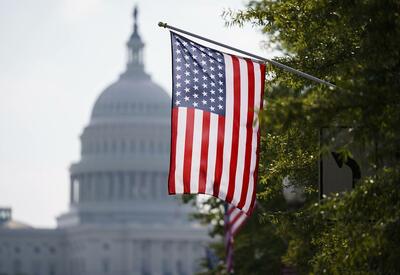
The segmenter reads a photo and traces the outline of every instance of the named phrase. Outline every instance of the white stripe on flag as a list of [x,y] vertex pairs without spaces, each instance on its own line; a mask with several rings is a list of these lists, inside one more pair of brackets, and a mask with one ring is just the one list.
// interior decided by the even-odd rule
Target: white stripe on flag
[[199,189],[199,173],[201,153],[202,128],[203,120],[203,111],[198,109],[195,109],[194,118],[194,127],[193,138],[192,157],[191,170],[190,189],[190,193],[198,193]]
[[225,133],[224,137],[223,158],[222,173],[220,187],[219,195],[218,195],[220,199],[225,200],[227,194],[229,182],[230,163],[231,157],[231,150],[233,122],[234,92],[234,76],[232,56],[224,54],[225,66],[226,88],[226,98],[225,121]]
[[185,108],[177,108],[178,110],[177,132],[176,151],[176,159],[175,182],[175,189],[177,194],[183,193],[183,178],[184,156],[185,141],[186,125],[186,119],[187,109]]
[[207,168],[206,189],[206,194],[213,194],[214,179],[215,173],[216,160],[217,148],[218,123],[218,115],[211,112],[210,117],[210,125],[209,140],[208,157]]

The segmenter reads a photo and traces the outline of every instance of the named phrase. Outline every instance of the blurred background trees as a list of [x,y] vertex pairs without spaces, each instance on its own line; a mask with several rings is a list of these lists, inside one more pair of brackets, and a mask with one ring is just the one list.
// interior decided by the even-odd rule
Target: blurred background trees
[[[280,274],[283,266],[294,267],[299,274],[400,274],[400,174],[399,170],[400,142],[400,0],[355,0],[337,1],[293,0],[281,1],[251,0],[243,11],[227,11],[223,14],[228,25],[250,24],[264,33],[267,47],[280,50],[282,54],[278,61],[333,83],[341,88],[333,89],[307,80],[274,67],[269,67],[265,90],[265,110],[259,114],[262,124],[261,154],[257,198],[259,207],[235,240],[235,274]],[[329,153],[334,143],[327,142],[319,146],[319,132],[322,127],[346,126],[352,138],[339,149],[342,159],[352,156],[351,146],[356,146],[362,153],[363,171],[361,179],[352,191],[330,195],[320,202],[318,192],[318,162],[321,155]],[[222,217],[223,207],[213,199],[209,199],[212,210],[201,213],[196,217],[208,222]],[[285,201],[282,193],[284,177],[305,197]],[[222,259],[224,251],[221,243],[214,247]],[[223,234],[221,223],[215,223],[215,234]],[[217,272],[210,270],[209,275]]]

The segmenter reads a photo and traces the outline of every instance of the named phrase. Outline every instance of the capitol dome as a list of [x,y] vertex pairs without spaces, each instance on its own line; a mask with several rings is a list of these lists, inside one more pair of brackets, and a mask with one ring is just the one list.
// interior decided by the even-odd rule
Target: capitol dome
[[169,111],[170,99],[166,92],[158,85],[151,81],[150,77],[148,75],[144,74],[140,77],[134,74],[130,75],[126,73],[120,77],[120,79],[106,88],[98,98],[94,106],[91,117],[92,120],[100,120],[105,118],[136,117],[144,117],[153,116],[164,117],[169,116]]
[[143,54],[144,43],[142,41],[138,31],[137,20],[137,10],[134,14],[135,20],[133,32],[127,44],[128,52],[128,61],[126,70],[115,83],[112,84],[103,91],[96,101],[92,111],[91,119],[93,122],[115,118],[156,117],[169,117],[170,105],[170,98],[164,90],[158,85],[152,81],[150,76],[144,71]]
[[144,45],[138,32],[137,17],[137,10],[135,8],[133,32],[127,43],[128,55],[126,70],[119,76],[118,80],[106,88],[100,95],[95,102],[88,125],[84,129],[81,137],[81,159],[70,166],[70,195],[71,211],[59,219],[59,226],[69,226],[79,223],[94,223],[109,221],[129,223],[142,223],[187,221],[187,208],[179,205],[177,197],[169,196],[167,190],[170,138],[170,98],[165,90],[151,80],[151,76],[144,71],[143,52]]

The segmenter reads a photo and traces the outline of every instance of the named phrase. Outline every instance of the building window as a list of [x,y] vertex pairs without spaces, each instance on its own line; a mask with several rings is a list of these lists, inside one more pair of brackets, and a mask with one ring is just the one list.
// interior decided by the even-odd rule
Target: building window
[[109,250],[110,249],[110,245],[108,243],[104,243],[103,246],[103,250]]
[[20,246],[19,248],[18,246],[14,248],[15,253],[18,254],[21,252]]
[[142,275],[150,275],[151,273],[151,253],[150,249],[151,245],[150,241],[144,241],[141,246],[142,246],[142,257],[141,271]]
[[152,197],[155,198],[159,197],[161,193],[158,187],[160,185],[157,182],[158,177],[157,174],[158,173],[155,173],[151,175],[151,184],[150,186]]
[[104,258],[101,263],[101,265],[103,273],[109,273],[110,269],[110,263],[109,259],[105,258]]
[[130,151],[131,153],[135,153],[136,151],[136,145],[135,141],[131,140],[133,141],[130,141]]
[[19,259],[15,259],[13,262],[13,269],[15,274],[20,274],[22,271],[22,264],[20,260]]
[[127,114],[125,113],[127,113],[129,108],[129,104],[127,103],[123,103],[122,106],[123,113]]
[[49,253],[53,255],[57,252],[56,251],[55,247],[49,247]]
[[100,152],[100,145],[98,141],[97,141],[95,145],[95,152],[96,154]]
[[33,275],[41,275],[41,262],[39,261],[33,261],[32,266],[33,271]]
[[130,173],[129,176],[130,188],[129,192],[130,194],[130,198],[132,198],[136,197],[136,193],[137,193],[136,189],[135,180],[135,175],[134,173]]
[[183,264],[182,265],[182,261],[178,260],[176,264],[177,274],[180,275],[186,275]]
[[150,154],[153,154],[155,150],[155,146],[153,141],[150,141],[149,144],[149,148]]
[[114,139],[112,142],[112,146],[111,151],[112,153],[116,153],[117,151],[117,143]]
[[90,201],[92,198],[92,184],[91,180],[92,176],[89,174],[87,174],[86,191],[86,200]]
[[85,274],[86,270],[86,264],[85,259],[79,258],[77,260],[76,258],[77,272],[79,274]]
[[88,143],[88,152],[89,154],[93,154],[94,150],[94,144],[92,141]]
[[147,186],[148,188],[147,180],[147,176],[145,172],[141,173],[141,180],[138,187],[138,194],[142,199],[146,199],[148,194],[148,191]]
[[142,256],[143,256],[142,260],[141,271],[142,275],[150,275],[151,273],[151,262],[150,262],[152,258],[151,251],[151,242],[149,241],[144,241],[142,244]]
[[51,275],[56,275],[56,264],[54,262],[50,262],[48,266],[48,274]]
[[145,141],[141,140],[140,143],[140,153],[145,153],[145,148],[146,144],[145,146]]
[[147,258],[143,260],[141,274],[144,275],[149,275],[151,274],[150,270],[149,259],[147,259]]
[[105,141],[103,143],[103,149],[104,153],[107,153],[108,151],[108,143],[109,142]]
[[108,182],[107,180],[108,190],[108,197],[111,201],[114,195],[114,187],[115,189],[114,184],[115,186],[113,175],[112,173],[107,173],[107,178]]
[[162,274],[165,275],[172,275],[172,268],[170,263],[170,259],[163,259],[162,270]]
[[125,190],[124,177],[124,173],[120,172],[118,174],[118,189],[119,191],[118,196],[120,199],[124,197],[125,192],[124,188]]
[[35,248],[34,246],[34,252],[35,254],[39,254],[41,252],[40,248],[36,246]]
[[121,153],[123,153],[124,154],[126,150],[126,144],[125,140],[122,140],[121,143]]

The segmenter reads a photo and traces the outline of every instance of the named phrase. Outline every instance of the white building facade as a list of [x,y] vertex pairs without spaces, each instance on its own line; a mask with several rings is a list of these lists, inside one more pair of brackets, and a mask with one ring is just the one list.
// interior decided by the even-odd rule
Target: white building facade
[[133,14],[135,20],[133,32],[127,44],[128,50],[128,59],[127,68],[117,81],[104,90],[95,103],[89,123],[81,136],[81,160],[71,165],[70,172],[70,210],[57,218],[58,227],[54,229],[35,229],[12,220],[9,209],[0,209],[0,275],[99,275],[103,274],[124,275],[138,274],[143,275],[176,275],[193,274],[200,269],[200,261],[205,255],[205,247],[210,240],[206,229],[189,219],[190,207],[182,204],[180,198],[167,195],[167,177],[169,161],[170,129],[170,98],[164,90],[153,82],[144,69],[143,58],[144,45],[138,31],[137,20],[137,8]]

